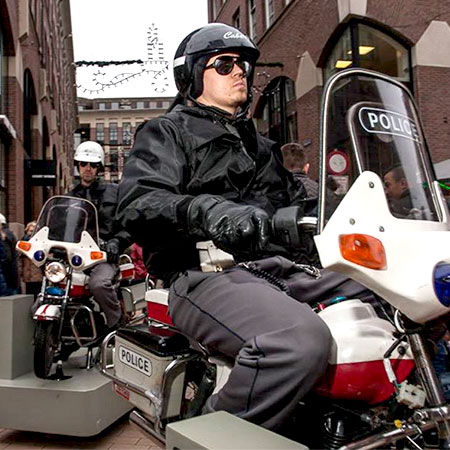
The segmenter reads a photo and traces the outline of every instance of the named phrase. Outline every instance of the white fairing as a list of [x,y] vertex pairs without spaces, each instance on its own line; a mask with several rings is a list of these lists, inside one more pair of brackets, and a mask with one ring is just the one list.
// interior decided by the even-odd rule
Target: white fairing
[[[315,241],[323,267],[345,274],[349,276],[375,292],[415,322],[423,323],[446,313],[450,310],[441,304],[435,294],[433,287],[433,269],[438,262],[450,262],[450,238],[447,208],[442,208],[445,215],[442,222],[432,221],[397,219],[390,213],[381,180],[375,173],[366,171],[359,176],[345,196],[331,217],[320,235],[315,236]],[[341,254],[339,246],[339,236],[354,233],[366,234],[379,239],[382,243],[386,253],[387,267],[383,270],[370,269],[345,260]]]
[[[328,307],[318,314],[329,328],[333,337],[333,344],[329,364],[347,364],[382,360],[384,354],[395,341],[394,334],[395,328],[391,323],[378,317],[374,309],[370,304],[364,303],[358,299],[351,299]],[[413,359],[408,347],[406,354],[401,356],[396,348],[392,354],[390,359]],[[407,344],[403,344],[404,349]]]
[[61,309],[60,305],[54,305],[44,304],[40,306],[39,307],[32,318],[35,320],[56,320],[60,318],[61,314]]
[[[91,257],[91,252],[100,252],[100,249],[95,241],[88,232],[84,231],[82,232],[80,242],[76,243],[57,241],[50,240],[48,237],[49,231],[49,227],[43,227],[28,241],[31,245],[31,248],[27,251],[17,248],[23,253],[32,260],[35,265],[40,266],[44,264],[52,247],[57,247],[65,249],[68,255],[68,260],[71,261],[73,256],[77,255],[81,257],[83,261],[82,267],[73,267],[73,270],[81,272],[95,264],[102,262],[106,262],[106,253],[102,252],[104,258],[92,260]],[[45,256],[41,261],[36,261],[32,256],[39,250],[44,252]]]
[[71,282],[72,286],[84,286],[88,285],[89,281],[89,276],[85,274],[82,272],[73,272],[72,275],[72,280]]

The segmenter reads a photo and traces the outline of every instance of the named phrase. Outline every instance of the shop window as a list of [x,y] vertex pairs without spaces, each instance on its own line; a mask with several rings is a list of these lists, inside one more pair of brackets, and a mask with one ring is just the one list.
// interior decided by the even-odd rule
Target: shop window
[[411,81],[410,53],[408,48],[397,40],[383,32],[368,25],[356,22],[351,22],[342,35],[330,54],[324,68],[324,79],[328,79],[331,75],[340,70],[351,67],[361,67],[377,71],[385,74],[405,83],[410,87]]

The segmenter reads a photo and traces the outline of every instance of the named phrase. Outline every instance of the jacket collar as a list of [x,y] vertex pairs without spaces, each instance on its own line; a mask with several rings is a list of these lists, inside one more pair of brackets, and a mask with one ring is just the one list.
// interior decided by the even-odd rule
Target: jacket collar
[[[193,146],[197,148],[207,144],[212,141],[220,137],[225,136],[231,141],[236,141],[240,139],[226,127],[232,125],[238,129],[242,127],[253,127],[253,122],[249,119],[234,119],[228,114],[218,108],[194,105],[193,106],[177,105],[168,115],[175,113],[181,113],[187,116],[187,126],[196,132],[189,135],[190,139],[194,139]],[[205,126],[204,121],[207,118],[210,122],[210,126]]]

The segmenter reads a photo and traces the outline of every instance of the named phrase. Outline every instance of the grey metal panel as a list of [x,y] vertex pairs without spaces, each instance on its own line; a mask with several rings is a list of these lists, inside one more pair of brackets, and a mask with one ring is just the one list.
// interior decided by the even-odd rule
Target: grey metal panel
[[203,449],[214,450],[237,449],[244,450],[248,449],[269,450],[291,449],[308,450],[305,446],[276,434],[268,430],[246,421],[223,411],[213,413],[169,424],[166,430],[166,450],[194,450]]
[[30,310],[33,303],[33,296],[29,295],[14,295],[0,298],[0,378],[7,379],[13,379],[32,370],[33,356],[33,345],[32,345],[34,330],[34,326]]

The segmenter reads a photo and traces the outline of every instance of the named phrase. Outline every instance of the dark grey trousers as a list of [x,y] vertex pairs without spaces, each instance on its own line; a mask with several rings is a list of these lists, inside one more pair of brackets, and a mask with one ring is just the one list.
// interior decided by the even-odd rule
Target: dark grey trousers
[[117,266],[107,263],[100,263],[92,268],[89,281],[89,287],[92,294],[104,313],[106,317],[108,327],[111,327],[116,324],[121,316],[121,307],[113,281],[114,278],[117,271]]
[[263,278],[259,278],[245,269],[237,267],[218,273],[204,273],[195,270],[187,271],[171,285],[169,301],[172,319],[181,331],[202,343],[213,354],[222,354],[233,359],[235,363],[228,380],[221,391],[209,399],[207,408],[211,410],[224,410],[275,431],[281,426],[299,401],[313,386],[325,371],[331,344],[331,337],[328,327],[312,310],[306,302],[315,299],[328,299],[340,294],[351,296],[364,289],[360,285],[340,275],[325,271],[319,280],[298,270],[292,262],[280,257],[273,257],[256,262],[257,266],[285,281],[290,288],[289,295]]

